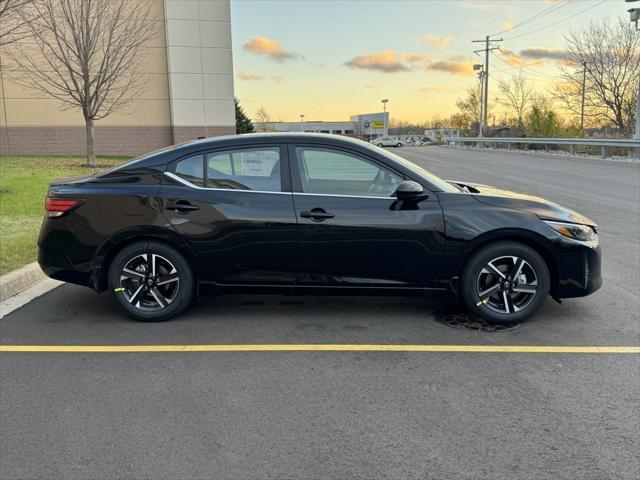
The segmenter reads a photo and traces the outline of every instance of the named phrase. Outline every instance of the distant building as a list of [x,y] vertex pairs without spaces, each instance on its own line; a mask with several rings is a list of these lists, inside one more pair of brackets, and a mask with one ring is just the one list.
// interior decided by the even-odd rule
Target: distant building
[[375,113],[352,115],[350,121],[322,121],[270,122],[266,126],[268,130],[279,132],[306,132],[336,134],[351,136],[368,140],[387,134],[389,122],[389,112],[379,112]]
[[437,129],[426,129],[424,133],[425,136],[433,140],[440,140],[444,137],[459,137],[460,133],[459,129],[451,128],[439,128]]
[[[127,112],[117,112],[95,123],[96,151],[99,155],[135,155],[201,136],[212,136],[235,133],[235,118],[230,9],[230,0],[207,0],[193,1],[171,0],[154,0],[148,4],[159,19],[157,37],[144,47],[148,60],[144,71],[146,87]],[[86,146],[84,120],[80,110],[62,110],[60,102],[35,91],[26,90],[10,80],[7,74],[11,67],[3,60],[0,72],[0,154],[41,154],[84,155]]]

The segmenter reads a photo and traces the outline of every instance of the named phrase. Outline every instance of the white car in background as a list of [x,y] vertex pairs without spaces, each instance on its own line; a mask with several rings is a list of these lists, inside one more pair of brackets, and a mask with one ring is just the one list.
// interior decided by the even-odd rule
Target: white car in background
[[374,144],[380,147],[386,147],[390,146],[397,147],[403,147],[403,142],[396,138],[391,137],[387,136],[383,136],[372,140],[370,143]]

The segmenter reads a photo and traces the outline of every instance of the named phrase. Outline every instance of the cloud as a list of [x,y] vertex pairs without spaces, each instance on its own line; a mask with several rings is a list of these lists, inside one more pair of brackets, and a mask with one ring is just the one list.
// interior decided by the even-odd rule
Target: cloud
[[289,60],[301,59],[303,57],[297,53],[285,51],[277,42],[268,38],[260,36],[256,36],[243,46],[244,50],[259,55],[263,55],[270,59],[279,63]]
[[270,77],[274,82],[278,83],[282,83],[284,81],[284,77],[278,75],[274,75]]
[[393,50],[383,51],[384,52],[368,53],[359,55],[344,63],[344,65],[354,68],[378,71],[386,73],[391,73],[411,70],[410,67],[406,65],[400,55]]
[[370,90],[376,90],[378,87],[375,85],[369,84],[365,84],[364,87],[365,89]]
[[243,71],[239,71],[237,75],[238,80],[249,81],[257,81],[262,80],[265,78],[259,75],[246,73]]
[[433,71],[454,74],[452,75],[470,76],[474,75],[473,66],[473,62],[469,61],[455,60],[450,59],[434,62],[429,62],[425,64],[425,70],[429,71]]
[[561,49],[552,48],[536,47],[531,47],[523,49],[519,52],[522,57],[537,59],[564,60],[566,59],[566,52]]
[[425,42],[433,46],[434,47],[443,49],[448,47],[454,42],[454,37],[450,35],[446,36],[440,36],[429,34],[427,34],[420,37]]
[[400,53],[399,55],[401,59],[409,63],[416,63],[421,62],[427,59],[426,55],[425,55],[421,53]]
[[513,28],[513,24],[511,21],[507,21],[502,24],[503,29],[509,31],[507,30],[511,30]]
[[526,60],[522,56],[515,52],[509,50],[505,48],[501,48],[500,51],[503,57],[506,57],[508,63],[509,63],[513,66],[520,66],[524,64]]

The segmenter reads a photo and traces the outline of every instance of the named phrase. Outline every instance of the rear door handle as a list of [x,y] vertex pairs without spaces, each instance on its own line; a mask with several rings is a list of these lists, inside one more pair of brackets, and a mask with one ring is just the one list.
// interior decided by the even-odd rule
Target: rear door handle
[[200,206],[194,205],[189,202],[185,200],[179,200],[174,203],[169,203],[165,205],[165,209],[175,211],[179,213],[186,213],[190,211],[200,210]]
[[323,209],[319,208],[315,208],[310,211],[303,211],[300,213],[300,217],[305,218],[309,218],[314,221],[322,221],[326,219],[333,218],[335,217],[335,215],[327,212]]

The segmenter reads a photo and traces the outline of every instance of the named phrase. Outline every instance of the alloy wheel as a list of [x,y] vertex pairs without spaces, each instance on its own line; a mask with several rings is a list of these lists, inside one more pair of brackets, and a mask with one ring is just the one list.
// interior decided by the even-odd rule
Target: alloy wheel
[[144,253],[134,257],[126,263],[120,274],[120,287],[125,298],[132,306],[145,311],[155,311],[164,309],[174,301],[179,291],[180,281],[178,272],[174,265],[164,257],[154,253]]
[[502,256],[489,261],[480,271],[476,284],[476,291],[481,303],[493,311],[502,314],[511,314],[521,311],[529,305],[537,294],[538,284],[536,272],[528,262],[516,256]]

